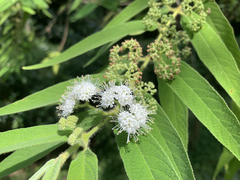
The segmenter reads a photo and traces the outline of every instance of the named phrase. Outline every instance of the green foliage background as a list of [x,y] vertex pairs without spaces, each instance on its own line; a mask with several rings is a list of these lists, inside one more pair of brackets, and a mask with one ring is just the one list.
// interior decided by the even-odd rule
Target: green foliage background
[[[57,50],[62,39],[64,32],[65,21],[69,21],[68,30],[68,36],[62,51],[68,48],[92,34],[102,29],[113,15],[115,15],[122,9],[131,2],[126,0],[118,1],[105,0],[100,3],[103,5],[88,8],[83,5],[80,6],[69,16],[66,11],[58,15],[59,10],[66,2],[62,0],[53,0],[48,10],[53,17],[58,17],[51,27],[51,31],[45,31],[52,19],[46,16],[46,12],[40,11],[36,11],[35,15],[31,16],[32,29],[31,30],[35,35],[32,41],[26,44],[23,58],[13,55],[11,61],[14,66],[0,78],[0,108],[15,101],[23,98],[35,92],[46,88],[52,85],[86,74],[92,74],[101,70],[108,61],[109,51],[110,47],[90,65],[84,68],[87,62],[98,52],[99,48],[90,51],[61,64],[57,73],[51,68],[47,68],[30,71],[24,71],[20,67],[38,63],[44,59],[49,53]],[[222,146],[198,120],[194,115],[190,113],[189,128],[189,138],[188,151],[191,163],[193,167],[196,178],[200,180],[205,179],[211,179],[220,155],[222,152]],[[118,151],[114,135],[111,130],[113,124],[107,124],[92,140],[90,149],[96,154],[99,160],[99,178],[104,180],[113,179],[120,180],[127,179]],[[46,107],[16,114],[4,116],[0,116],[0,131],[2,132],[11,129],[47,124],[57,123],[58,119],[54,106]],[[227,94],[199,59],[195,51],[186,61],[202,75],[218,92],[225,99],[227,103],[230,103]],[[12,179],[25,179],[29,177],[48,160],[62,152],[67,145],[58,148],[45,157],[28,167],[16,173],[2,179]],[[239,27],[240,27],[239,11],[232,12],[237,5],[223,0],[217,2],[230,22],[234,29],[236,39],[240,39]],[[157,34],[156,31],[144,33],[136,38],[144,48],[142,52],[146,53],[146,45],[153,41]],[[151,81],[157,84],[157,80],[152,72],[152,64],[145,70],[144,81]],[[63,171],[60,175],[62,179],[66,179],[68,167],[71,162],[64,164]],[[133,18],[137,20],[142,18],[147,11],[145,10]],[[4,159],[8,154],[0,155],[0,161]],[[240,179],[240,172],[235,175],[234,179]],[[223,172],[220,172],[219,179],[223,178]],[[20,44],[26,42],[23,37]],[[119,44],[123,40],[116,42]]]

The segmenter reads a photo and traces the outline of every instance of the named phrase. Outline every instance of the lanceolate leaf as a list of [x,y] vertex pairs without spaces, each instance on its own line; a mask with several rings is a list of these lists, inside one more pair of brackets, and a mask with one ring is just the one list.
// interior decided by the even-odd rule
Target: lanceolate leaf
[[217,176],[223,167],[231,161],[234,157],[231,152],[227,151],[229,150],[224,147],[223,150],[223,151],[220,157],[216,168],[213,176],[213,180],[215,180]]
[[188,141],[188,108],[166,84],[165,82],[163,83],[159,83],[158,87],[159,91],[159,94],[161,105],[163,109],[169,118],[174,127],[177,131],[179,134],[179,135],[183,142],[185,149],[187,149]]
[[70,135],[72,131],[65,130],[67,131],[58,131],[58,124],[53,124],[55,125],[48,125],[36,126],[28,128],[25,128],[7,131],[0,133],[0,137],[1,141],[0,146],[0,154],[32,146],[49,143],[62,143],[67,141],[69,133]]
[[182,62],[181,68],[181,72],[172,82],[167,84],[172,90],[183,102],[195,115],[209,130],[215,137],[219,141],[231,152],[240,160],[240,125],[236,117],[228,107],[224,100],[221,97],[209,84],[205,79],[200,76],[197,72],[186,64],[187,63]]
[[174,128],[166,114],[163,111],[159,105],[158,106],[157,114],[152,116],[155,119],[153,124],[151,126],[153,130],[146,135],[139,135],[139,141],[135,142],[133,140],[126,145],[127,134],[123,132],[116,136],[117,143],[120,153],[122,160],[123,160],[125,169],[130,180],[148,179],[149,180],[153,179],[157,180],[161,179],[168,180],[176,179],[189,180],[195,179],[193,173],[185,148],[177,132]]
[[231,53],[235,59],[238,65],[239,68],[240,66],[240,53],[238,45],[235,39],[234,33],[232,28],[225,16],[222,13],[216,2],[208,2],[204,4],[205,8],[209,8],[211,9],[211,13],[209,15],[207,19],[207,23],[215,30],[216,34],[220,36],[221,39],[226,46],[226,47]]
[[235,174],[236,174],[240,167],[240,161],[234,157],[234,159],[228,164],[227,169],[225,167],[225,175],[224,180],[232,180]]
[[30,66],[24,67],[22,68],[26,70],[38,69],[51,66],[57,64],[64,62],[82,54],[88,51],[98,47],[107,43],[123,37],[128,35],[129,34],[145,29],[145,27],[142,23],[142,21],[133,21],[125,23],[124,23],[114,26],[107,28],[88,37],[76,44],[64,52],[59,56],[45,63],[38,64]]
[[[0,108],[0,116],[5,115],[21,112],[46,106],[51,105],[57,104],[61,98],[61,95],[64,94],[65,90],[67,90],[66,86],[70,86],[72,85],[71,82],[77,79],[71,79],[73,80],[63,82],[50,87],[38,92],[37,92],[22,99],[4,107]],[[99,78],[101,82],[103,79],[103,74],[97,74],[95,75],[91,75],[91,78],[95,78],[93,79]]]
[[98,162],[97,157],[88,147],[87,149],[80,152],[76,158],[71,162],[68,174],[67,180],[97,180],[98,178]]
[[55,142],[53,143],[49,143],[33,146],[18,150],[14,152],[6,158],[0,163],[0,178],[14,172],[27,166],[31,164],[44,156],[58,147],[64,143],[65,142]]
[[136,15],[143,10],[148,7],[148,0],[137,0],[133,2],[121,11],[121,13],[120,13],[109,22],[105,28],[118,24],[125,22],[129,20],[134,16]]
[[[222,40],[213,28],[207,23],[203,25],[202,29],[195,33],[190,32],[187,27],[187,23],[192,19],[188,16],[182,16],[181,23],[183,27],[188,33],[191,38],[191,41],[200,58],[221,85],[226,91],[229,95],[236,103],[239,107],[240,105],[240,73],[234,58],[230,51],[228,50],[226,46]],[[194,17],[197,17],[197,14],[193,14]]]
[[54,163],[50,166],[42,179],[43,180],[56,180],[58,176],[58,175],[60,172],[61,167],[62,163],[62,161],[63,157],[61,156],[59,156],[56,160],[55,158],[55,163]]

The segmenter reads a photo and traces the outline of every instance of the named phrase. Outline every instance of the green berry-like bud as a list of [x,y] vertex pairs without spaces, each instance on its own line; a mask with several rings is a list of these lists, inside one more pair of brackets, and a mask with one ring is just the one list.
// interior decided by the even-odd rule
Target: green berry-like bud
[[80,127],[76,127],[78,128],[75,128],[72,134],[75,134],[77,136],[81,135],[81,134],[83,131],[84,130]]
[[77,137],[75,134],[71,134],[68,139],[68,144],[72,146],[76,143]]
[[77,120],[78,122],[78,117],[77,117],[73,115],[72,116],[68,116],[66,124],[67,127],[74,129],[76,126]]
[[61,119],[60,117],[59,124],[59,130],[64,130],[66,127],[67,120],[66,119],[62,117]]

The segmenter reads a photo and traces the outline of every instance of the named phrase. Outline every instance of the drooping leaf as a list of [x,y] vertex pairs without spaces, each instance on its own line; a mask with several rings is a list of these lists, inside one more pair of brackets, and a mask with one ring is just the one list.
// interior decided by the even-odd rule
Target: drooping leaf
[[33,146],[22,149],[20,149],[14,152],[6,158],[0,163],[0,178],[5,176],[16,171],[25,167],[40,159],[41,158],[61,145],[64,143],[62,142],[53,142],[49,143]]
[[61,167],[62,163],[62,161],[63,157],[61,156],[60,156],[56,159],[55,160],[55,161],[49,168],[43,177],[42,180],[56,180],[60,172]]
[[[183,28],[187,31],[193,45],[198,54],[198,55],[201,60],[211,72],[217,80],[229,95],[236,103],[240,107],[240,73],[235,60],[233,56],[220,37],[212,27],[207,22],[203,25],[202,29],[195,33],[193,33],[188,29],[187,24],[190,22],[191,18],[190,16],[182,16],[181,21]],[[193,17],[199,18],[197,17],[199,16],[193,13]]]
[[217,2],[208,2],[204,4],[205,8],[210,8],[211,12],[208,17],[207,19],[207,23],[215,30],[216,34],[220,36],[221,39],[225,45],[228,50],[230,51],[238,65],[239,68],[240,66],[240,53],[239,48],[234,35],[233,29],[226,18],[221,11],[219,7],[216,3]]
[[74,45],[57,57],[45,63],[38,64],[30,66],[23,67],[23,69],[27,70],[38,69],[50,66],[64,62],[82,54],[88,51],[98,47],[107,43],[123,37],[131,33],[133,33],[140,30],[144,30],[145,28],[141,21],[132,21],[130,22],[124,23],[111,27],[108,28],[94,34],[84,39],[78,43]]
[[234,157],[230,151],[229,153],[229,150],[224,147],[223,150],[223,151],[218,161],[218,163],[213,176],[213,180],[215,180],[217,176],[223,167],[231,161]]
[[158,84],[159,94],[161,105],[165,113],[166,113],[174,127],[177,131],[179,135],[183,142],[185,149],[187,149],[188,141],[188,109],[186,106],[172,90],[167,86],[165,82],[164,83],[160,83]]
[[36,126],[28,128],[24,128],[18,129],[2,132],[0,134],[1,143],[0,144],[0,154],[32,146],[44,144],[49,143],[63,143],[67,141],[69,133],[70,135],[72,131],[65,130],[67,131],[58,131],[58,124],[53,124],[55,125],[48,125]]
[[225,173],[224,180],[232,180],[235,174],[236,174],[240,167],[240,161],[236,158],[234,157],[230,162],[227,167],[226,169],[225,167]]
[[[51,105],[57,104],[59,101],[61,97],[61,96],[67,88],[65,87],[73,85],[70,83],[76,79],[71,79],[73,80],[63,82],[50,87],[43,90],[37,92],[11,104],[0,108],[0,116],[5,115],[21,112],[46,106]],[[100,82],[103,80],[103,74],[97,74],[95,75],[91,75],[91,78],[99,78]]]
[[172,82],[167,84],[172,90],[182,101],[195,115],[203,125],[207,127],[208,129],[215,137],[221,143],[232,153],[240,160],[240,125],[236,117],[228,107],[224,100],[221,97],[211,86],[207,81],[203,78],[192,68],[185,63],[181,61],[181,73],[175,77],[175,78]]
[[28,179],[30,180],[36,180],[40,179],[51,166],[55,163],[55,159],[52,159],[48,161],[44,164],[45,165],[41,167],[33,176]]
[[117,143],[120,153],[122,159],[124,164],[125,169],[130,180],[146,179],[150,180],[153,179],[157,180],[161,179],[168,180],[177,179],[188,180],[195,179],[193,173],[187,154],[186,150],[181,140],[179,135],[175,129],[167,116],[158,104],[158,109],[156,115],[152,115],[153,118],[155,118],[154,122],[151,126],[152,130],[146,135],[140,135],[139,139],[136,143],[132,140],[126,145],[127,135],[124,131],[117,136],[115,131]]
[[68,173],[67,180],[97,180],[98,178],[98,162],[97,157],[88,147],[87,149],[80,152],[79,153],[77,157],[71,162],[70,167]]

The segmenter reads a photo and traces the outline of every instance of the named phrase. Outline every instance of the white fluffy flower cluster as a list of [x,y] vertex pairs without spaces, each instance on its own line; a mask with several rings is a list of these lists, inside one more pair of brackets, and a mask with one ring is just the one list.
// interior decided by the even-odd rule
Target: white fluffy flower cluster
[[116,86],[115,83],[116,82],[110,82],[107,86],[105,83],[104,90],[100,93],[101,97],[100,106],[104,108],[108,108],[108,107],[112,108],[114,105],[114,100],[117,100],[121,106],[131,105],[133,101],[134,97],[132,94],[133,94],[129,87],[125,85]]
[[89,101],[92,97],[94,95],[98,93],[99,92],[99,88],[96,85],[97,82],[93,83],[91,81],[89,77],[90,76],[86,76],[81,79],[79,77],[79,81],[75,81],[73,82],[73,86],[69,87],[68,86],[68,90],[63,96],[62,94],[62,99],[60,100],[60,104],[57,108],[61,113],[60,112],[59,116],[64,117],[66,117],[72,113],[77,101]]
[[122,84],[119,86],[115,85],[115,82],[111,82],[103,85],[103,90],[100,91],[97,85],[96,86],[97,82],[92,83],[88,76],[78,81],[75,81],[71,87],[68,87],[68,91],[63,95],[60,101],[60,105],[56,108],[60,111],[60,117],[66,117],[73,113],[74,107],[81,101],[89,101],[94,95],[98,95],[100,97],[99,102],[99,107],[104,108],[113,108],[118,103],[120,107],[120,112],[113,121],[119,123],[112,129],[116,129],[120,134],[123,130],[128,134],[127,143],[129,142],[130,137],[134,137],[136,141],[138,140],[137,135],[143,134],[147,132],[151,129],[148,124],[152,122],[152,119],[148,115],[152,113],[146,109],[148,108],[136,102],[132,91],[126,83],[126,85]]
[[118,124],[112,129],[117,129],[119,134],[123,131],[125,131],[128,135],[127,139],[127,143],[129,142],[129,138],[133,136],[135,140],[137,140],[137,136],[144,133],[149,131],[151,129],[148,125],[148,123],[152,122],[151,118],[147,116],[151,113],[147,110],[147,108],[135,102],[133,93],[130,88],[126,85],[123,85],[117,86],[112,82],[107,85],[105,85],[104,89],[105,90],[100,93],[101,97],[100,106],[104,108],[110,107],[111,109],[114,105],[114,100],[118,101],[118,102],[121,107],[121,109],[125,109],[120,112],[113,122],[117,122]]

